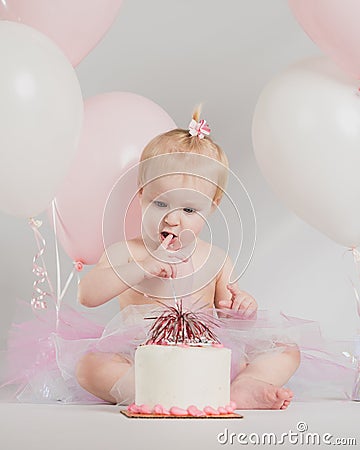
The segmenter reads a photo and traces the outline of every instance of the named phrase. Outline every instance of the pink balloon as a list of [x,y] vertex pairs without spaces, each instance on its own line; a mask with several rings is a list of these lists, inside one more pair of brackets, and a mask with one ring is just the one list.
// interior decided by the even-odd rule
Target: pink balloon
[[74,67],[85,57],[100,40],[114,21],[123,0],[7,0],[0,2],[0,19],[23,23],[36,29],[51,38],[62,50]]
[[327,54],[332,57],[337,64],[350,75],[358,79],[360,78],[360,28],[359,24],[360,8],[360,0],[289,0],[289,4],[296,17],[300,24],[313,41]]
[[[122,186],[121,196],[110,195],[111,208],[106,208],[106,247],[117,240],[126,233],[127,238],[135,237],[141,231],[141,211],[136,196],[127,212],[128,203],[137,192],[136,171],[129,169],[137,163],[145,145],[155,136],[176,127],[169,115],[157,104],[139,95],[123,92],[113,92],[95,96],[85,101],[84,124],[78,152],[69,173],[57,194],[55,200],[58,215],[56,220],[57,236],[64,249],[72,260],[90,264],[97,263],[104,250],[102,230],[102,221],[105,204],[114,186]],[[124,230],[124,218],[126,213],[126,222]]]

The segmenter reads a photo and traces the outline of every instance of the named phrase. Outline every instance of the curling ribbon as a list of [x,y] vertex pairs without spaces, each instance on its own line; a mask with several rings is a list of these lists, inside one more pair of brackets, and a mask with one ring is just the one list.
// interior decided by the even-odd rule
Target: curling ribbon
[[[39,229],[42,224],[41,220],[35,220],[34,218],[30,218],[28,222],[34,232],[34,236],[38,247],[38,251],[33,258],[33,267],[32,271],[37,278],[33,284],[33,295],[31,301],[31,306],[35,309],[39,310],[43,310],[47,308],[47,304],[44,297],[54,297],[52,286],[42,257],[46,247],[45,240],[39,231]],[[41,285],[45,283],[47,281],[51,292],[49,293],[42,289]],[[40,258],[42,262],[42,265],[37,264]]]

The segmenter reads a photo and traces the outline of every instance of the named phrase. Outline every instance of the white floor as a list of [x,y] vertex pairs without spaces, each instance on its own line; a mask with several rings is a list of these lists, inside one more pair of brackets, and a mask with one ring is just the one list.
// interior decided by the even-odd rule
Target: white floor
[[[0,450],[58,450],[120,450],[131,449],[138,450],[187,449],[250,448],[254,447],[269,448],[329,448],[329,445],[336,445],[336,438],[348,439],[353,438],[353,443],[348,441],[336,447],[360,448],[360,403],[337,400],[324,400],[317,402],[293,402],[286,411],[243,411],[244,419],[129,419],[120,414],[120,407],[108,405],[68,405],[56,404],[52,405],[36,404],[0,403],[0,418],[1,422],[0,443]],[[277,445],[269,444],[269,436],[263,436],[263,433],[274,433],[273,440],[278,439]],[[283,433],[291,434],[283,438],[285,443],[281,444],[280,438]],[[330,442],[318,445],[317,440]],[[255,444],[257,439],[266,444]],[[309,439],[310,444],[301,444]]]

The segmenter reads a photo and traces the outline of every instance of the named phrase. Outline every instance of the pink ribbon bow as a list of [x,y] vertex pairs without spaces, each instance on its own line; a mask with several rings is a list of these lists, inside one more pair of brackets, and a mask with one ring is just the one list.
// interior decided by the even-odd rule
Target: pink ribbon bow
[[199,123],[194,119],[192,119],[189,125],[189,132],[191,136],[198,136],[200,140],[201,139],[205,137],[205,135],[209,135],[211,130],[207,124],[205,120],[202,119]]

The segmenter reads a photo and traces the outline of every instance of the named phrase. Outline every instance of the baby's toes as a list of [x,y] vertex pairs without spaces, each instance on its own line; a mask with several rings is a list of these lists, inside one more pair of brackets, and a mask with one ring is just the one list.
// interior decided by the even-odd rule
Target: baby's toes
[[294,395],[292,391],[290,389],[284,388],[283,388],[287,393],[289,401],[290,400],[292,399]]
[[281,409],[285,402],[288,401],[290,402],[289,397],[287,390],[287,389],[282,388],[278,388],[276,392],[276,398],[273,407],[273,409]]
[[283,401],[288,399],[289,395],[289,392],[288,394],[287,389],[281,388],[280,387],[277,391],[277,397],[278,399],[282,399]]
[[280,405],[280,409],[286,409],[290,403],[293,397],[293,393],[290,389],[284,388],[282,388],[281,391],[278,392],[278,397],[280,400],[281,398],[283,402],[281,406]]
[[290,403],[290,402],[289,400],[285,400],[283,404],[283,405],[279,408],[283,410],[287,408]]

